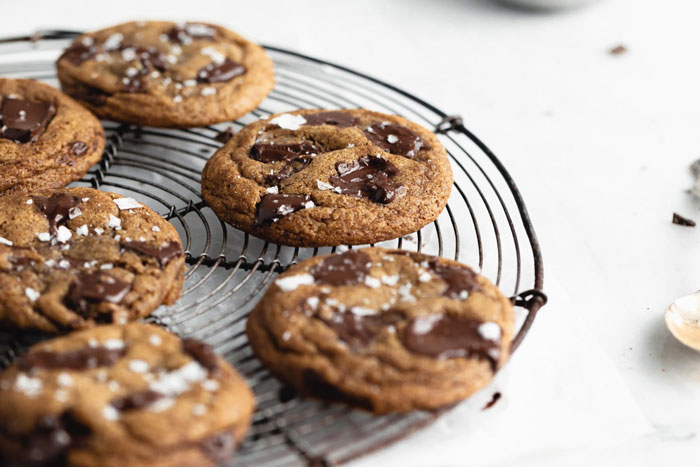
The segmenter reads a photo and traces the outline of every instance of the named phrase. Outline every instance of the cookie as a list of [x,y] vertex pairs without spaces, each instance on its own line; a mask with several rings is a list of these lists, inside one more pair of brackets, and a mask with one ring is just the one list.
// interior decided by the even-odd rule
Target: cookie
[[127,23],[79,36],[57,61],[58,78],[64,91],[80,101],[101,118],[135,124],[162,127],[195,127],[236,119],[257,107],[274,86],[274,72],[272,62],[261,47],[222,27],[210,24],[192,23],[177,24],[169,22],[148,21]]
[[332,111],[302,110],[273,116],[246,126],[208,161],[202,175],[202,196],[220,218],[237,228],[268,241],[294,246],[310,247],[377,243],[413,232],[436,219],[447,203],[453,180],[446,152],[436,136],[424,128],[399,116],[387,115],[362,109]]
[[56,89],[34,80],[0,78],[0,172],[2,176],[0,183],[0,195],[44,189],[62,187],[72,181],[80,179],[101,157],[105,142],[105,133],[100,123],[93,115],[72,99]]
[[123,323],[147,316],[161,304],[172,304],[180,297],[184,276],[184,257],[180,237],[170,223],[134,199],[89,188],[66,188],[59,190],[51,190],[0,197],[0,329],[24,329],[56,333],[89,327],[97,323]]
[[12,466],[193,466],[215,465],[230,459],[249,426],[254,404],[252,392],[236,371],[214,353],[209,346],[194,340],[180,338],[154,325],[133,323],[126,325],[105,325],[77,332],[36,345],[0,375],[0,464]]
[[514,315],[512,305],[493,284],[464,265],[451,260],[410,252],[377,248],[369,248],[308,259],[291,268],[277,278],[248,318],[247,333],[254,352],[269,370],[300,393],[331,401],[340,402],[377,413],[401,412],[419,409],[436,409],[462,400],[487,385],[495,373],[507,360],[514,329]]

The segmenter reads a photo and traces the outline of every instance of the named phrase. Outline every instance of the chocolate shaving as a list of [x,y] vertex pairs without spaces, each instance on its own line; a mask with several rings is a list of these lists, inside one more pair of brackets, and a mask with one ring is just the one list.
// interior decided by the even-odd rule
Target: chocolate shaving
[[694,227],[696,226],[696,222],[690,219],[684,217],[676,213],[673,213],[672,222],[674,224],[683,226]]

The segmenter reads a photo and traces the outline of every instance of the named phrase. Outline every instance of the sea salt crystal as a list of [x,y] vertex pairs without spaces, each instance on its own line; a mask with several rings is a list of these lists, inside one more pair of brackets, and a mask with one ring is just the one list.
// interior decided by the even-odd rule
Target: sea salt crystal
[[128,364],[128,368],[132,371],[136,373],[142,374],[148,372],[150,368],[149,364],[146,362],[142,360],[131,360]]
[[65,243],[72,237],[72,233],[67,227],[63,226],[59,226],[57,233],[56,238],[58,242]]
[[27,287],[26,289],[25,287],[25,294],[29,299],[31,302],[35,302],[40,296],[41,295],[39,292],[32,288]]
[[121,229],[121,219],[110,214],[109,217],[108,226],[117,230]]
[[283,114],[276,117],[269,122],[278,126],[283,129],[294,130],[298,130],[301,126],[307,122],[305,118],[301,115]]
[[14,389],[25,394],[26,396],[31,397],[35,397],[39,395],[43,389],[43,385],[41,380],[37,378],[33,378],[26,375],[22,373],[19,373],[16,380],[14,385]]
[[119,198],[114,200],[114,202],[120,210],[125,210],[138,208],[142,208],[144,206],[132,198],[125,197],[127,198]]
[[296,289],[302,285],[310,285],[314,284],[315,280],[313,276],[307,273],[302,273],[281,278],[277,279],[275,283],[281,290],[287,292],[292,291]]
[[200,91],[200,95],[205,96],[211,96],[216,94],[217,93],[217,89],[213,87],[205,87]]
[[6,239],[7,238],[1,237],[0,238],[0,244],[3,244],[8,246],[12,246],[13,244],[13,242]]
[[497,323],[493,322],[485,322],[480,324],[478,328],[478,332],[481,337],[487,340],[496,340],[500,339],[501,335],[501,328]]
[[37,236],[41,242],[46,242],[50,241],[51,237],[49,233],[50,232],[41,232],[43,233],[38,233]]
[[89,232],[88,230],[88,226],[85,224],[82,225],[76,229],[76,233],[79,235],[84,236],[88,236]]

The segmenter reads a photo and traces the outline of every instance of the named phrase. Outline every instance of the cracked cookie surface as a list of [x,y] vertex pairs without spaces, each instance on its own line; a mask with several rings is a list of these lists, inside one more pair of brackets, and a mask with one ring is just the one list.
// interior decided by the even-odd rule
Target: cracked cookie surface
[[97,323],[124,323],[147,316],[161,304],[173,304],[181,294],[185,266],[181,241],[173,226],[156,213],[134,199],[89,188],[66,188],[1,197],[0,202],[0,328],[33,330],[54,333],[89,327]]
[[195,127],[235,119],[256,108],[274,86],[274,71],[272,62],[261,47],[225,28],[213,24],[149,21],[127,23],[82,35],[58,58],[57,65],[58,77],[64,91],[84,104],[99,117],[122,122],[162,127]]
[[238,373],[203,343],[189,339],[182,339],[154,325],[132,323],[124,326],[114,325],[100,326],[37,344],[0,375],[0,461],[1,465],[147,466],[217,465],[230,459],[249,426],[254,404],[252,393]]
[[246,126],[211,157],[202,173],[202,195],[218,216],[235,227],[266,240],[287,245],[308,247],[374,243],[395,238],[415,231],[436,219],[447,203],[453,180],[446,152],[435,135],[424,128],[401,117],[359,109],[327,111],[306,109],[272,116]]
[[462,400],[487,385],[495,373],[507,360],[514,329],[514,317],[512,305],[493,284],[464,265],[450,260],[407,251],[368,248],[308,259],[291,268],[277,278],[248,318],[247,331],[250,343],[257,356],[270,371],[300,393],[365,409],[377,413],[400,412],[418,409],[436,409]]
[[72,181],[80,179],[90,167],[99,161],[105,145],[105,133],[99,121],[89,112],[71,98],[51,86],[33,80],[0,78],[0,170],[3,176],[0,182],[0,194],[5,195],[18,192],[62,187]]

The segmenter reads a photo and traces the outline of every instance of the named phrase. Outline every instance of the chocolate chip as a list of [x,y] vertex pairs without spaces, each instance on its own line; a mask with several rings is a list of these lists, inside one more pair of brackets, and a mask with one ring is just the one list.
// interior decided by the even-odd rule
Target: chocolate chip
[[85,314],[88,312],[89,305],[106,301],[117,304],[121,302],[131,288],[131,284],[123,281],[104,272],[100,271],[89,272],[85,271],[76,277],[66,297],[66,301],[68,305]]
[[45,129],[51,119],[55,114],[55,109],[52,103],[48,102],[32,102],[22,99],[4,97],[0,109],[0,138],[8,139],[20,143],[26,143],[34,140],[38,137],[39,133]]
[[265,194],[262,198],[257,207],[256,224],[258,226],[266,225],[275,222],[285,216],[302,209],[314,207],[314,203],[308,195],[284,194]]
[[406,127],[395,123],[387,122],[382,122],[373,124],[364,130],[364,135],[374,144],[386,151],[391,153],[409,158],[413,158],[421,150],[431,150],[431,146],[418,135]]
[[110,404],[115,408],[120,411],[138,410],[149,406],[158,400],[162,399],[164,395],[156,391],[155,391],[149,389],[141,391],[135,392],[123,397],[117,398],[110,401]]
[[207,344],[192,338],[187,338],[182,340],[182,345],[184,352],[188,354],[202,366],[207,369],[210,373],[215,374],[219,368],[219,362],[218,358],[210,345]]
[[161,267],[165,267],[171,260],[182,255],[183,253],[180,243],[176,242],[168,242],[160,246],[156,246],[147,242],[131,241],[123,244],[122,247],[140,254],[157,259]]
[[489,361],[494,372],[500,356],[500,340],[485,339],[480,333],[478,328],[484,323],[477,320],[456,317],[451,315],[435,314],[415,318],[405,327],[402,338],[405,347],[411,352],[439,359],[475,357]]
[[197,80],[201,83],[215,83],[228,81],[245,73],[246,69],[242,64],[234,62],[228,58],[222,63],[218,64],[213,62],[200,69],[197,74]]
[[694,227],[696,226],[696,222],[690,219],[684,217],[676,213],[673,213],[672,222],[674,224],[684,226]]
[[341,194],[365,198],[377,203],[386,204],[394,200],[396,196],[404,191],[405,187],[392,179],[401,171],[386,159],[373,156],[365,156],[355,161],[352,165],[344,162],[335,163],[338,174],[329,178],[329,183],[338,189]]
[[81,141],[76,141],[71,144],[71,151],[74,155],[78,156],[82,156],[83,155],[88,151],[89,147],[87,144]]
[[93,368],[101,366],[111,366],[121,359],[125,353],[124,348],[114,349],[109,349],[103,346],[89,347],[82,349],[64,353],[60,353],[42,350],[38,351],[30,352],[20,357],[17,362],[17,367],[23,371],[30,371],[36,368],[53,369],[62,369],[81,370]]
[[356,285],[363,282],[369,272],[371,264],[371,258],[366,253],[356,250],[349,250],[341,254],[332,255],[325,258],[314,266],[310,271],[317,283],[338,286]]
[[344,128],[359,125],[359,121],[357,118],[346,112],[338,111],[329,111],[327,112],[321,112],[312,114],[302,115],[306,120],[305,125],[313,126],[322,125],[328,125],[335,126],[339,128]]
[[256,142],[250,151],[250,157],[254,159],[265,163],[279,161],[295,159],[301,156],[308,156],[318,154],[321,150],[312,143],[306,142],[281,144],[270,142]]
[[40,212],[47,218],[49,225],[49,233],[55,234],[59,225],[63,224],[68,220],[70,210],[80,205],[81,201],[79,197],[70,195],[63,193],[54,193],[49,197],[32,196],[33,203]]

